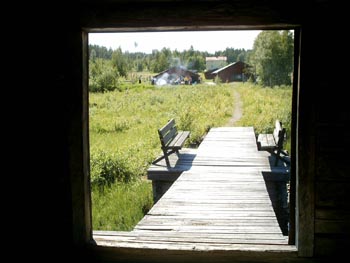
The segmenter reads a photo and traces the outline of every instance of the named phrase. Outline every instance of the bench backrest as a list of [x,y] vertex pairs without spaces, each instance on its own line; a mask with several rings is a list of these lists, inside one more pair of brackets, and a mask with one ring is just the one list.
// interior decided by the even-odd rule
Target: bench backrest
[[276,120],[275,124],[275,128],[273,134],[275,142],[278,148],[282,149],[284,140],[286,135],[286,131],[285,128],[282,128],[282,123],[278,120]]
[[170,119],[167,124],[158,130],[159,137],[163,148],[167,147],[167,146],[178,133],[174,119]]

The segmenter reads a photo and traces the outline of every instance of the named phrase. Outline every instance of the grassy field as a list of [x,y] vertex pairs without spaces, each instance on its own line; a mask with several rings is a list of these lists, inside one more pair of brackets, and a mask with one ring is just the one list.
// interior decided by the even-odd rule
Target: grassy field
[[[125,201],[134,199],[131,189],[138,191],[139,188],[132,186],[136,184],[143,190],[137,194],[144,203],[139,205],[143,212],[147,212],[147,208],[152,206],[150,196],[152,192],[150,182],[144,179],[147,169],[152,161],[161,153],[157,129],[161,127],[171,118],[175,118],[179,130],[191,130],[191,136],[187,143],[193,145],[198,145],[210,127],[224,125],[231,116],[233,107],[233,91],[231,86],[222,85],[212,86],[205,85],[181,86],[167,86],[159,87],[143,85],[133,85],[130,89],[126,89],[122,92],[117,91],[106,93],[90,93],[89,97],[90,147],[90,159],[93,214],[93,229],[129,230],[142,218],[141,214],[133,209],[125,210]],[[115,196],[113,192],[120,192],[120,196],[126,196],[121,199]],[[125,189],[123,185],[128,185]]]
[[275,120],[278,118],[286,129],[287,141],[283,148],[287,149],[290,153],[291,116],[292,89],[291,86],[280,86],[272,88],[264,88],[253,84],[245,83],[237,87],[237,90],[240,94],[243,105],[243,116],[236,124],[236,126],[253,126],[256,134],[263,133],[272,133],[274,128]]
[[111,187],[107,188],[103,191],[93,191],[92,196],[93,204],[92,208],[93,218],[93,230],[111,230],[130,231],[150,209],[153,204],[152,188],[150,182],[143,180],[137,180],[137,181],[130,183],[117,182],[111,185]]
[[159,87],[143,84],[136,84],[123,88],[122,92],[116,91],[105,93],[89,93],[90,151],[90,161],[92,194],[93,230],[131,230],[135,225],[152,206],[152,187],[150,182],[145,179],[146,171],[150,164],[161,152],[157,129],[161,127],[171,118],[175,118],[179,130],[191,130],[191,136],[187,143],[194,146],[199,144],[207,131],[212,127],[224,126],[230,118],[234,107],[234,88],[240,93],[243,104],[243,116],[236,126],[254,126],[256,133],[271,132],[276,118],[280,119],[287,128],[287,134],[290,134],[291,104],[291,97],[292,89],[287,87],[263,88],[249,83],[239,84],[176,86],[167,86]]

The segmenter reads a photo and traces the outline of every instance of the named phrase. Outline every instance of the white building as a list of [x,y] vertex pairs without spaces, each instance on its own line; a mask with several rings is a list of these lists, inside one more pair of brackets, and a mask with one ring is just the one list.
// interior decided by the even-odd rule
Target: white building
[[208,71],[221,68],[227,65],[227,57],[225,56],[220,56],[216,57],[206,57],[206,70]]

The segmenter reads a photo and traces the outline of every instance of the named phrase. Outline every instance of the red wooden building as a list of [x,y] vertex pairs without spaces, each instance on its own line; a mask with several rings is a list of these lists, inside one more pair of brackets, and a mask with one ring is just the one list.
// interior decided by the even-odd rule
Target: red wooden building
[[221,81],[225,83],[229,82],[238,81],[245,81],[249,78],[249,74],[247,70],[249,66],[249,65],[243,62],[239,61],[230,64],[215,71],[211,73],[214,78],[217,76],[219,77]]

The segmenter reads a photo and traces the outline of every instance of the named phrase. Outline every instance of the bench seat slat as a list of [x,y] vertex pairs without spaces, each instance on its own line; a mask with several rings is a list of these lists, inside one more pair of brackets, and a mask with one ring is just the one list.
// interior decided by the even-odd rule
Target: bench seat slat
[[189,136],[190,132],[188,131],[182,131],[177,134],[177,135],[168,146],[169,148],[176,149],[181,149],[183,146],[186,140]]
[[282,123],[278,120],[276,120],[275,124],[275,128],[272,134],[259,134],[257,139],[258,149],[261,150],[268,151],[276,155],[275,167],[277,164],[281,153],[286,155],[283,151],[282,149],[285,138],[286,130],[285,128],[282,128]]
[[272,149],[276,147],[276,142],[275,144],[274,138],[272,134],[259,134],[258,137],[258,142],[260,142],[260,148],[261,150],[265,150]]

